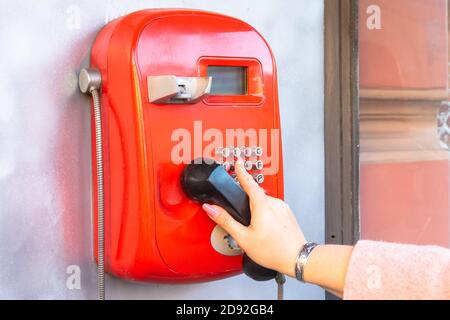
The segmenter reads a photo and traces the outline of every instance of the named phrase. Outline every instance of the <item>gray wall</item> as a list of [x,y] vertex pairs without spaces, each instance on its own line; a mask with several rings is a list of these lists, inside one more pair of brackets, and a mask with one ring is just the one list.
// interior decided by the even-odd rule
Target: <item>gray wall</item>
[[[88,64],[88,51],[97,33],[109,18],[122,15],[139,9],[157,7],[183,7],[198,8],[224,13],[247,21],[262,33],[273,49],[278,62],[281,117],[283,129],[286,199],[296,214],[309,240],[324,242],[323,69],[323,2],[303,0],[275,1],[271,0],[187,1],[147,1],[67,0],[17,1],[0,0],[0,273],[0,298],[37,298],[41,299],[64,298],[96,299],[96,268],[92,258],[90,200],[90,127],[89,100],[77,91],[77,71]],[[242,275],[227,280],[191,285],[134,284],[107,277],[107,294],[108,298],[215,299],[270,299],[276,296],[275,283],[255,283]],[[301,285],[289,279],[285,293],[288,299],[323,299],[323,291],[317,287]],[[78,265],[81,271],[81,289],[70,290],[66,288],[67,268],[71,265]]]

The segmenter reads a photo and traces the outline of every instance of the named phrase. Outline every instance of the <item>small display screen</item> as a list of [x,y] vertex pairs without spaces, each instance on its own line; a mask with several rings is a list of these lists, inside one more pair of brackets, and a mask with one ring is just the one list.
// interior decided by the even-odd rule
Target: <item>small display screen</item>
[[233,66],[208,66],[207,73],[208,71],[208,76],[212,77],[212,82],[210,94],[213,95],[247,95],[247,67]]

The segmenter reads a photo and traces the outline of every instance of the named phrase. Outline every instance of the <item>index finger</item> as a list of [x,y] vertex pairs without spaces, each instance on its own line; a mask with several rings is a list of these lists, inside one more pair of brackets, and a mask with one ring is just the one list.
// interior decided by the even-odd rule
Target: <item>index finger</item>
[[244,166],[243,160],[240,158],[238,158],[235,164],[235,169],[236,175],[240,184],[249,197],[253,201],[259,201],[263,199],[266,195],[263,189],[259,185],[247,171]]

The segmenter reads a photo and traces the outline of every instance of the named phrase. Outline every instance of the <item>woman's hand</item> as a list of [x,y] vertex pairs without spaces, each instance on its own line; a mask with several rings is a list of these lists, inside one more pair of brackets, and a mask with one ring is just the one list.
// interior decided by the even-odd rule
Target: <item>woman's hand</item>
[[292,277],[295,277],[295,264],[296,258],[300,250],[306,242],[303,234],[292,212],[287,204],[283,201],[266,195],[263,189],[255,182],[253,178],[246,170],[241,159],[236,162],[235,168],[237,176],[241,186],[248,195],[250,200],[251,220],[250,226],[246,227],[239,223],[222,208],[214,205],[204,204],[203,208],[213,220],[225,230],[237,241],[239,245],[253,261],[267,268],[272,269]]

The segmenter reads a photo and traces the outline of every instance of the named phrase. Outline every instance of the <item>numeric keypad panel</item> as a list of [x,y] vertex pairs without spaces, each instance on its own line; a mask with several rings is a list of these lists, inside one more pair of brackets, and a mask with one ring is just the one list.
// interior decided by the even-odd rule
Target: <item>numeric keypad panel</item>
[[256,182],[260,184],[264,182],[264,176],[261,171],[263,170],[264,164],[260,157],[263,155],[263,148],[259,146],[243,146],[237,147],[229,146],[227,147],[222,147],[216,148],[215,153],[216,160],[221,163],[225,170],[229,172],[232,177],[237,181],[234,166],[235,160],[239,157],[243,159],[245,168],[253,177]]

